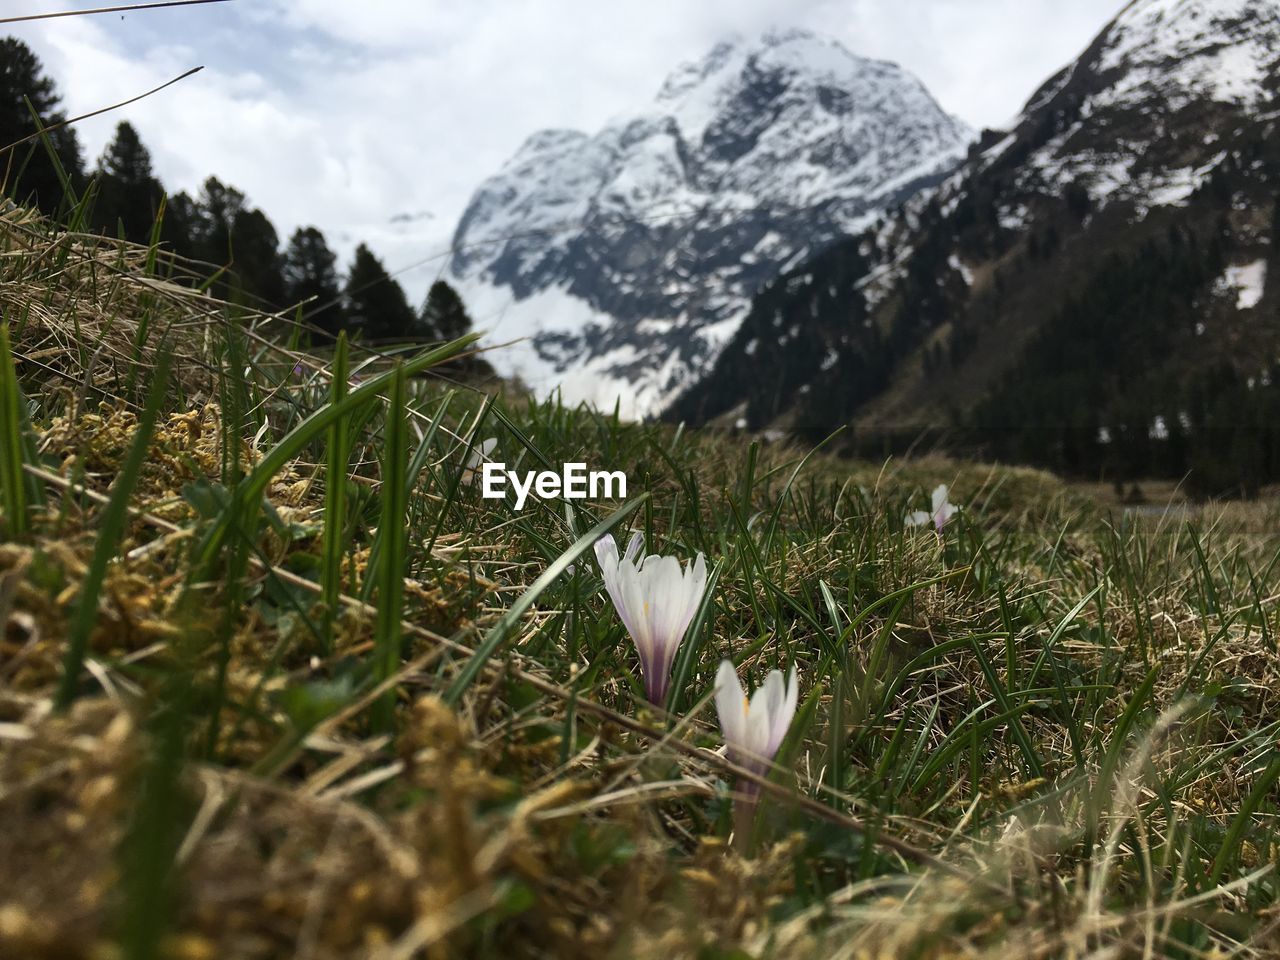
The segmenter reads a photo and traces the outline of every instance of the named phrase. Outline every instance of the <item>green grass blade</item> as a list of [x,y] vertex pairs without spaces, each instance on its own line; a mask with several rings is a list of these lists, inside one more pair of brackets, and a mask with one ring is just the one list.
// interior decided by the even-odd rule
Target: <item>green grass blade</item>
[[[406,471],[405,484],[407,490],[413,490],[423,469],[433,448],[434,442],[452,399],[455,395],[454,391],[449,391],[439,405],[421,442],[416,449]],[[384,541],[381,528],[379,527],[370,545],[367,565],[370,570],[378,569],[384,547]],[[425,555],[430,555],[435,538],[448,515],[447,511],[442,510],[439,515],[437,527],[426,548],[421,552]],[[368,577],[361,586],[360,599],[367,603],[372,593],[374,580]],[[460,481],[460,475],[451,483],[446,501],[452,503],[457,492]]]
[[25,537],[29,529],[28,506],[23,466],[24,460],[24,443],[22,398],[10,345],[9,323],[0,321],[0,504],[3,508],[7,535],[15,539]]
[[1255,812],[1271,793],[1273,787],[1280,776],[1280,755],[1275,755],[1261,774],[1234,817],[1213,863],[1208,880],[1208,887],[1216,885],[1230,866],[1237,859],[1240,845],[1245,832],[1252,821]]
[[451,705],[456,705],[487,663],[497,652],[542,593],[565,573],[569,567],[593,548],[596,541],[619,525],[650,498],[646,493],[629,501],[578,539],[571,547],[546,569],[506,612],[489,632],[473,656],[469,659],[445,693],[444,700]]
[[[346,535],[347,479],[349,465],[351,440],[349,432],[350,416],[335,418],[328,430],[324,515],[320,577],[323,612],[322,634],[326,655],[332,650],[334,621],[338,613]],[[347,395],[349,370],[347,337],[345,331],[339,333],[331,369],[330,404],[340,405]]]
[[190,818],[190,804],[183,792],[181,780],[190,703],[190,674],[181,667],[168,681],[162,702],[148,724],[150,747],[144,760],[132,812],[120,850],[121,892],[119,915],[123,956],[129,960],[150,960],[162,956],[162,940],[172,924],[176,905],[175,860]]
[[1001,682],[991,662],[985,654],[977,638],[971,638],[971,647],[993,696],[995,702],[1001,710],[1010,716],[1010,730],[1027,765],[1031,777],[1039,777],[1043,775],[1043,765],[1031,741],[1016,712],[1013,711],[1007,690]]
[[684,643],[677,654],[671,677],[667,708],[673,718],[680,714],[688,700],[685,690],[704,642],[706,632],[705,627],[713,609],[716,589],[723,567],[722,560],[714,565],[707,579],[706,588],[698,609],[692,621]]
[[[406,469],[408,428],[405,420],[407,401],[404,368],[398,364],[393,373],[386,414],[385,447],[381,473],[381,508],[379,531],[382,543],[381,559],[376,575],[379,585],[377,604],[378,612],[374,635],[375,679],[380,683],[395,674],[401,658],[402,612],[407,536],[405,521],[407,509]],[[374,707],[374,723],[379,729],[388,730],[393,724],[396,693],[393,688],[382,695]]]
[[[274,477],[309,445],[323,435],[336,420],[347,416],[378,396],[390,383],[396,374],[390,371],[373,379],[352,391],[339,403],[326,405],[304,420],[278,441],[236,488],[235,499],[245,504],[256,504],[262,497]],[[198,580],[206,576],[214,559],[222,548],[229,534],[229,518],[219,518],[201,540],[196,550],[192,570],[192,579]],[[403,364],[403,375],[408,377],[441,363],[465,351],[481,334],[475,333],[428,351]]]

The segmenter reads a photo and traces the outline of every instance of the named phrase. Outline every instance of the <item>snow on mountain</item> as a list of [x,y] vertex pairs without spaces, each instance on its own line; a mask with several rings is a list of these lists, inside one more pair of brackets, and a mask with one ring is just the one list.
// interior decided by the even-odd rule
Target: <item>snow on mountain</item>
[[1265,110],[1280,85],[1280,0],[1132,0],[1092,42],[1080,58],[1046,81],[1012,122],[1008,133],[986,132],[976,160],[955,172],[933,192],[920,193],[907,205],[906,216],[883,223],[876,244],[889,255],[863,284],[870,306],[883,299],[903,275],[903,265],[912,252],[916,215],[928,203],[937,202],[947,214],[971,197],[976,177],[998,186],[997,219],[1004,231],[1023,232],[1032,224],[1028,206],[1038,197],[1059,198],[1073,191],[1096,212],[1116,202],[1132,203],[1139,219],[1153,208],[1182,206],[1234,157],[1222,146],[1236,136],[1241,118],[1260,123],[1276,118]]
[[1259,107],[1273,90],[1280,62],[1280,4],[1275,0],[1135,0],[1108,26],[1077,63],[1054,78],[1031,101],[1019,122],[1024,136],[1031,124],[1052,125],[1052,135],[1034,150],[1021,183],[1022,187],[1063,190],[1073,182],[1087,189],[1097,203],[1132,200],[1144,208],[1183,204],[1207,179],[1226,154],[1202,149],[1223,134],[1210,121],[1197,126],[1202,114],[1232,115],[1211,105],[1228,105],[1245,114]]
[[[745,420],[752,429],[787,429],[817,438],[844,424],[872,450],[944,424],[970,431],[986,451],[1009,452],[1012,442],[1047,443],[1054,417],[1071,413],[1057,397],[1079,397],[1082,382],[1093,392],[1083,410],[1115,405],[1114,416],[1156,402],[1190,404],[1190,384],[1205,376],[1202,398],[1280,356],[1273,263],[1280,241],[1275,199],[1280,176],[1280,0],[1134,0],[1068,65],[1035,91],[1008,131],[986,130],[963,162],[933,189],[921,191],[863,235],[832,247],[760,291],[744,323],[705,376],[668,406],[666,416],[691,422]],[[1038,407],[1018,401],[1018,390],[1052,396]],[[1140,309],[1176,289],[1180,296],[1157,308]],[[1034,442],[1020,432],[1029,424],[1047,427]],[[1093,363],[1097,377],[1078,377],[1081,363]],[[1204,409],[1191,418],[1202,428],[1212,416]]]
[[624,416],[648,416],[709,367],[739,325],[754,292],[792,265],[841,237],[858,232],[905,198],[938,180],[962,158],[972,134],[959,120],[944,113],[920,82],[895,64],[857,57],[836,42],[800,30],[720,43],[701,60],[677,67],[644,110],[614,120],[594,135],[561,129],[533,134],[501,170],[480,185],[457,227],[448,278],[463,294],[480,328],[492,331],[491,342],[525,339],[492,355],[494,364],[544,394],[558,388],[567,402],[585,400],[606,409],[621,401]]
[[1100,102],[1118,102],[1137,93],[1157,91],[1164,94],[1174,108],[1199,98],[1253,105],[1263,97],[1268,65],[1274,66],[1280,53],[1273,45],[1280,12],[1274,0],[1141,0],[1128,6],[1113,24],[1102,46],[1098,69],[1102,73],[1116,72],[1121,78]]
[[1254,308],[1262,300],[1265,290],[1267,275],[1267,261],[1262,258],[1243,265],[1229,265],[1215,284],[1214,291],[1220,295],[1234,295],[1237,310],[1248,310]]

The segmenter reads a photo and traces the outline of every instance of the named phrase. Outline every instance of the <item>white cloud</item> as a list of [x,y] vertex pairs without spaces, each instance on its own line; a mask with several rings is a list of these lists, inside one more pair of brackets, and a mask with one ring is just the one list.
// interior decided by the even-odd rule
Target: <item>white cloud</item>
[[[611,0],[471,0],[464,4],[430,0],[247,0],[232,4],[116,16],[62,19],[18,26],[12,31],[32,45],[58,81],[69,111],[78,114],[134,95],[202,63],[205,71],[139,104],[80,125],[88,156],[96,157],[121,118],[134,122],[154,154],[158,171],[169,188],[193,190],[211,173],[247,192],[286,236],[301,224],[316,223],[343,252],[365,238],[394,269],[442,248],[473,188],[535,130],[550,126],[595,130],[607,117],[643,106],[677,62],[702,55],[718,38],[735,31],[750,35],[773,25],[802,26],[835,36],[856,53],[898,61],[921,78],[943,105],[975,126],[1000,125],[1016,113],[1038,84],[1077,54],[1119,6],[1119,0],[895,0]],[[416,298],[434,276],[438,262],[405,277]],[[392,216],[426,210],[436,217],[392,226]],[[50,8],[46,1],[11,3],[14,14]]]

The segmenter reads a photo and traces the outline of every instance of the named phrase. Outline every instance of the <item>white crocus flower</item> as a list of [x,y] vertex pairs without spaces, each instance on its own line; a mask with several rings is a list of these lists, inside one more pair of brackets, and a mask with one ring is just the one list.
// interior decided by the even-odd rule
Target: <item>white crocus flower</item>
[[[767,772],[779,748],[796,711],[798,695],[797,677],[793,667],[785,683],[781,670],[772,670],[763,683],[748,700],[731,661],[725,659],[719,666],[715,687],[716,707],[730,762],[761,775]],[[740,783],[741,793],[753,801],[759,791],[759,785],[753,782]]]
[[496,447],[498,441],[496,437],[492,437],[485,440],[472,449],[462,473],[463,482],[469,484],[474,483],[478,477],[483,463],[488,462],[490,455]]
[[595,551],[609,595],[638,651],[647,697],[651,703],[661,706],[664,702],[674,657],[699,606],[706,588],[707,574],[704,556],[699,552],[696,560],[682,568],[674,556],[643,555],[643,535],[635,533],[620,559],[613,535],[606,535],[595,543]]
[[905,517],[905,524],[916,527],[932,524],[937,531],[941,532],[949,520],[959,511],[960,507],[949,502],[949,487],[944,484],[939,484],[932,493],[932,512],[916,511]]

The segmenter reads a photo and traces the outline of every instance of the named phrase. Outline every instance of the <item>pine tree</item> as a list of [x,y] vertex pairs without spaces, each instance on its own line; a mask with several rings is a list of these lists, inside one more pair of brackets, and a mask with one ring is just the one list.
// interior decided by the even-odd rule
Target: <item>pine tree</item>
[[454,288],[443,280],[438,280],[431,286],[419,316],[420,327],[428,338],[448,341],[459,338],[469,332],[472,327],[472,321],[461,298]]
[[363,243],[357,247],[346,286],[346,304],[349,323],[370,338],[376,340],[409,338],[415,334],[416,318],[400,284],[390,277],[383,264]]
[[222,265],[228,264],[232,258],[232,234],[237,217],[244,211],[246,197],[238,190],[224,184],[212,175],[203,184],[198,205],[198,216],[193,232],[193,239],[199,258],[211,264]]
[[142,143],[134,127],[127,122],[120,122],[115,137],[100,158],[97,171],[98,193],[95,215],[98,224],[107,234],[115,236],[122,225],[125,238],[137,243],[145,243],[149,238],[163,193],[163,188],[153,173],[150,153]]
[[165,205],[164,218],[161,229],[161,242],[167,245],[169,249],[185,259],[198,259],[201,252],[198,248],[196,236],[200,218],[200,214],[196,201],[184,191],[167,198]]
[[233,270],[244,292],[270,305],[285,306],[286,292],[278,236],[273,225],[260,208],[238,212],[232,225],[230,239],[233,258]]
[[348,325],[341,302],[342,292],[336,268],[336,256],[328,246],[323,234],[315,226],[295,230],[284,256],[283,271],[286,301],[292,305],[311,300],[304,308],[304,316],[325,334],[332,338]]
[[168,202],[162,238],[171,242],[177,253],[215,267],[230,267],[229,275],[219,287],[219,295],[231,297],[239,292],[272,306],[284,306],[289,299],[276,230],[262,210],[248,207],[244,193],[210,176],[204,183],[198,202],[182,192]]
[[[64,121],[65,115],[59,108],[61,99],[52,80],[44,75],[40,61],[25,43],[13,37],[0,38],[0,147],[9,146],[35,133],[37,128],[32,118],[32,108],[46,127]],[[0,169],[7,194],[22,202],[33,201],[46,213],[55,214],[63,201],[64,190],[56,169],[43,143],[38,138],[16,147],[0,158]],[[61,165],[76,190],[83,186],[84,164],[76,132],[68,126],[48,131],[48,138]]]

